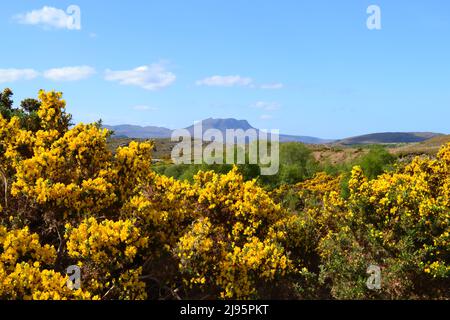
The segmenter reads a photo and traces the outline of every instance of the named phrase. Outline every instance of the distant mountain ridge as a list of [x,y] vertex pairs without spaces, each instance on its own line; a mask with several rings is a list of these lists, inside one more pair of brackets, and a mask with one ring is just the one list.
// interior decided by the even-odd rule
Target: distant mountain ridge
[[[255,129],[249,124],[247,120],[238,120],[233,118],[221,119],[208,118],[202,121],[202,127],[203,131],[211,129],[216,129],[224,133],[225,133],[227,129],[243,129],[241,130]],[[194,125],[192,125],[186,128],[193,136],[194,129]]]
[[[227,129],[231,129],[235,130],[240,129],[245,131],[250,129],[254,129],[259,133],[260,130],[250,125],[247,120],[238,120],[233,118],[221,119],[208,118],[202,121],[202,127],[203,131],[210,129],[215,129],[220,131],[225,137]],[[313,137],[308,136],[304,136],[288,135],[280,134],[279,136],[280,142],[300,142],[310,144],[319,144],[331,142],[333,140],[329,140]],[[186,128],[190,133],[192,136],[194,132],[194,125],[193,125]]]
[[113,130],[116,137],[139,138],[143,139],[154,138],[167,138],[171,136],[172,130],[167,128],[154,126],[144,126],[146,127],[135,125],[117,125],[113,126],[105,125],[103,127],[109,130]]
[[[430,132],[382,132],[363,135],[337,140],[323,139],[315,137],[279,134],[280,142],[300,142],[308,144],[326,144],[331,143],[345,145],[372,144],[384,144],[407,143],[413,143],[422,142],[435,137],[441,136],[443,134]],[[167,128],[155,126],[148,126],[128,125],[116,125],[115,126],[105,125],[103,127],[114,131],[114,136],[119,137],[149,139],[170,138],[173,130]],[[232,118],[221,119],[209,118],[202,121],[202,128],[203,132],[209,129],[217,129],[225,136],[227,129],[240,129],[245,131],[251,129],[260,130],[250,125],[247,120],[239,120]],[[184,128],[193,136],[194,134],[194,125]]]
[[[170,138],[173,130],[164,127],[148,126],[143,127],[134,125],[118,125],[114,126],[104,125],[104,128],[114,131],[114,135],[117,137],[138,138],[148,139],[153,138]],[[225,136],[227,129],[241,129],[245,131],[251,129],[260,130],[250,125],[247,120],[238,120],[233,118],[221,119],[208,118],[202,121],[202,128],[203,132],[209,129],[217,129]],[[320,144],[332,142],[333,141],[314,137],[306,136],[287,135],[279,134],[280,142],[301,142],[309,144]],[[185,128],[193,137],[194,133],[194,125]]]

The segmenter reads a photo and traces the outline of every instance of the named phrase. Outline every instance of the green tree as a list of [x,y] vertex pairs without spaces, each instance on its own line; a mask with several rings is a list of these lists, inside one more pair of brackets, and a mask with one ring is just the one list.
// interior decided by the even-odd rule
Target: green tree
[[0,113],[4,118],[9,119],[12,117],[13,113],[13,102],[12,98],[13,94],[12,90],[9,88],[5,88],[0,94]]
[[379,145],[375,145],[370,148],[370,151],[359,160],[358,163],[363,170],[365,175],[370,179],[374,179],[377,177],[390,167],[394,162],[396,158],[385,148]]
[[23,100],[22,100],[20,105],[22,110],[27,113],[30,114],[38,111],[39,108],[41,104],[38,100],[31,98],[27,98]]
[[317,164],[310,149],[302,143],[291,142],[289,143],[284,143],[280,145],[280,169],[278,177],[278,184],[292,184],[297,183],[313,176],[313,175],[317,170]]

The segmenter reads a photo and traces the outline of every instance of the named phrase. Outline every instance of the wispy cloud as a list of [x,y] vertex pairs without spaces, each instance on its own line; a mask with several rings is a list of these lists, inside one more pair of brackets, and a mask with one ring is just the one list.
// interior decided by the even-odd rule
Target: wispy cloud
[[264,110],[267,111],[272,111],[277,110],[282,106],[277,102],[271,102],[263,101],[259,101],[251,105],[251,107]]
[[246,77],[242,77],[238,75],[224,76],[215,75],[215,76],[208,77],[201,80],[199,80],[195,83],[199,86],[209,86],[224,87],[228,87],[239,86],[244,87],[252,85],[253,81],[251,78]]
[[196,81],[196,85],[200,86],[221,87],[241,87],[258,88],[268,90],[274,90],[283,88],[285,86],[281,83],[268,83],[259,85],[255,83],[253,79],[249,77],[243,77],[239,75],[229,75],[227,76],[215,75],[213,76],[207,77],[203,79]]
[[272,90],[282,89],[284,86],[284,84],[282,83],[269,83],[267,84],[262,84],[260,87],[261,89]]
[[[16,15],[12,18],[21,24],[33,25],[37,25],[41,26],[45,28],[66,29],[71,30],[81,30],[81,24],[79,23],[80,15],[79,8],[76,6],[70,6],[67,10],[67,14],[64,10],[53,7],[48,6],[44,6],[43,8],[25,13]],[[75,15],[70,15],[69,13],[73,13]]]
[[66,67],[49,69],[43,73],[43,76],[48,79],[55,81],[76,81],[80,80],[85,79],[96,73],[95,69],[89,66],[74,66],[72,67]]
[[146,66],[142,66],[131,70],[115,71],[110,70],[106,70],[105,75],[105,79],[108,81],[116,81],[123,85],[131,85],[140,87],[144,89],[153,91],[161,89],[169,86],[175,82],[176,78],[175,74],[166,70],[164,64],[160,63],[156,63]]
[[262,114],[260,117],[261,120],[269,120],[273,118],[273,115],[271,114],[270,113],[281,108],[281,104],[277,102],[261,101],[259,101],[251,105],[251,107],[254,108],[264,111],[269,113]]
[[145,105],[137,105],[132,107],[134,110],[141,111],[156,111],[157,109],[156,107]]
[[260,119],[263,120],[269,120],[273,118],[273,117],[272,115],[264,114],[260,116]]
[[16,69],[13,68],[9,69],[0,69],[0,83],[11,82],[13,82],[21,80],[30,80],[36,78],[39,74],[38,72],[33,69]]

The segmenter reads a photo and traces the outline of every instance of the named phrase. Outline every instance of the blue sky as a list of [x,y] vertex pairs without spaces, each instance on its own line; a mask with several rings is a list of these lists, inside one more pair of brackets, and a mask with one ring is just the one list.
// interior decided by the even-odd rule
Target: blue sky
[[[386,1],[382,0],[310,1],[265,0],[253,1],[232,0],[58,1],[18,0],[0,4],[0,87],[12,87],[17,102],[26,97],[34,97],[40,88],[62,91],[75,121],[91,122],[101,118],[108,124],[123,124],[156,125],[174,128],[190,126],[195,121],[210,117],[231,117],[247,120],[257,128],[280,129],[282,133],[337,138],[382,131],[431,131],[449,133],[450,105],[450,2],[446,0],[407,0]],[[368,5],[378,5],[381,10],[381,30],[369,30],[366,26]],[[66,9],[72,4],[78,6],[81,12],[80,27],[64,23]]]

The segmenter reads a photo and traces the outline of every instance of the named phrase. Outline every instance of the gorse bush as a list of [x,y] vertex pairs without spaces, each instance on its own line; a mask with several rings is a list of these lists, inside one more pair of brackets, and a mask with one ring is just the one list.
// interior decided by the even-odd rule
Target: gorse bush
[[360,167],[354,167],[349,184],[351,197],[345,201],[331,197],[327,201],[331,211],[341,215],[337,222],[337,228],[328,232],[319,245],[323,266],[323,277],[331,280],[333,295],[338,298],[367,298],[371,296],[365,289],[363,281],[367,264],[377,264],[383,267],[383,290],[376,295],[383,298],[433,297],[448,295],[450,268],[449,264],[450,198],[449,188],[450,178],[449,166],[450,144],[440,150],[436,160],[415,159],[412,163],[397,172],[383,174],[372,180],[367,179]]
[[[3,91],[0,100],[0,299],[173,299],[338,298],[449,298],[450,145],[444,146],[435,159],[416,159],[406,166],[386,168],[384,164],[394,162],[382,149],[372,149],[350,175],[320,173],[309,151],[300,144],[289,144],[281,148],[282,167],[279,175],[267,181],[258,178],[253,167],[222,166],[215,171],[191,171],[188,180],[165,176],[151,166],[152,142],[132,142],[111,152],[106,144],[110,133],[97,124],[79,124],[71,127],[62,93],[39,91],[38,100],[28,99],[23,101],[20,108],[14,109],[10,91]],[[366,287],[366,269],[371,264],[379,265],[382,271],[382,288],[376,292]],[[67,286],[66,267],[76,264],[82,271],[81,289],[73,290]],[[186,171],[184,167],[158,168],[178,178]],[[347,179],[348,195],[342,198],[341,185]],[[278,187],[269,192],[260,184],[266,182]]]

